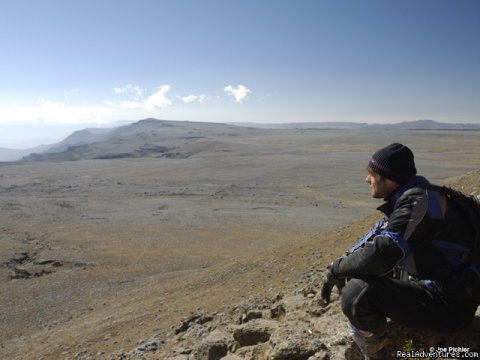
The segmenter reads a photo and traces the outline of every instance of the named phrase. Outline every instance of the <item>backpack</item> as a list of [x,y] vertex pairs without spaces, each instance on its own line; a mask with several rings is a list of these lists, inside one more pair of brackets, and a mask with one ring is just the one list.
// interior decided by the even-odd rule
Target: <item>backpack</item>
[[[473,300],[480,304],[480,200],[474,196],[468,196],[449,187],[430,184],[421,184],[414,186],[430,190],[444,196],[456,204],[456,208],[460,211],[471,227],[472,239],[462,239],[464,244],[457,244],[453,242],[432,241],[432,246],[437,247],[444,253],[446,253],[447,259],[452,265],[459,266],[459,271],[451,282],[447,282],[443,281],[443,286],[437,283],[435,292],[439,291],[449,297]],[[376,236],[383,231],[387,223],[384,219],[377,222],[369,231],[347,250],[346,255],[350,254],[366,244],[373,241]],[[438,208],[433,211],[439,211]],[[467,242],[468,246],[464,246]]]
[[459,281],[464,284],[468,284],[466,297],[475,300],[480,303],[480,199],[474,195],[468,196],[449,187],[430,184],[421,187],[434,191],[444,196],[456,204],[459,210],[470,225],[473,237],[469,243],[469,248],[467,249],[460,245],[456,246],[452,242],[451,254],[450,258],[455,260],[456,255],[458,257],[460,253],[463,255],[462,262],[465,262],[465,267],[459,276]]

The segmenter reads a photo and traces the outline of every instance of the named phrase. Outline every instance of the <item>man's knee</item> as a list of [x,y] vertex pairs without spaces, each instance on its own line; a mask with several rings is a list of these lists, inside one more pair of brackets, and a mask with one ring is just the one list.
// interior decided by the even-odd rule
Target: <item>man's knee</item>
[[360,279],[356,278],[348,281],[342,292],[342,296],[341,300],[342,310],[345,315],[349,320],[351,324],[359,329],[375,332],[382,331],[385,325],[386,317],[384,310],[377,302],[378,294],[385,290],[385,283],[381,278],[368,277]]
[[367,281],[360,279],[355,278],[348,281],[345,286],[342,290],[341,301],[341,305],[343,313],[351,320],[355,317],[356,312],[356,308],[361,298],[368,289],[369,285]]

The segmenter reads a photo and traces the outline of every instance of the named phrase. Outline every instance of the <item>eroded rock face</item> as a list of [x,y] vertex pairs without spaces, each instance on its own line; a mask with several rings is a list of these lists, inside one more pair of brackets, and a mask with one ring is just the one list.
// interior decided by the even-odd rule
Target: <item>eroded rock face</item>
[[56,272],[58,268],[62,267],[67,263],[57,260],[40,258],[37,253],[22,252],[15,255],[4,264],[10,271],[10,280],[21,279],[29,279],[44,276]]
[[272,348],[268,358],[270,360],[296,360],[305,359],[315,354],[321,350],[326,350],[327,348],[323,341],[320,338],[311,324],[300,320],[293,320],[284,323],[273,333],[270,339],[270,344]]
[[233,331],[233,337],[237,343],[238,347],[243,347],[248,346],[257,345],[261,343],[265,343],[269,341],[272,335],[278,328],[278,324],[276,321],[264,319],[256,319],[244,324],[236,327]]
[[234,342],[232,334],[223,330],[219,330],[217,329],[208,334],[198,347],[191,355],[192,360],[218,360],[226,356],[230,348],[232,348]]
[[[289,360],[344,359],[345,348],[349,338],[345,319],[339,315],[338,303],[326,306],[313,297],[300,292],[289,296],[280,295],[269,299],[260,299],[256,298],[213,315],[205,313],[193,314],[186,318],[174,329],[166,343],[154,353],[157,358],[183,360]],[[334,327],[333,333],[322,326]]]

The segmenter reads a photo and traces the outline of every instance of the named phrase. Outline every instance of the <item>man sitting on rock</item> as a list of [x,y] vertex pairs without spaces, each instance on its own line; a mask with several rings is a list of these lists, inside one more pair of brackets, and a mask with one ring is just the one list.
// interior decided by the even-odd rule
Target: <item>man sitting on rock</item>
[[[427,179],[417,175],[413,152],[403,144],[394,143],[374,153],[368,164],[365,182],[370,185],[372,197],[386,200],[378,209],[386,215],[386,219],[379,222],[343,256],[334,261],[329,267],[322,288],[322,298],[328,303],[333,286],[341,288],[341,302],[342,310],[349,320],[349,326],[355,340],[367,359],[387,359],[385,327],[387,318],[407,326],[443,331],[455,331],[468,325],[474,317],[479,301],[471,296],[471,287],[479,285],[469,283],[462,274],[465,270],[467,260],[462,258],[471,246],[475,234],[471,224],[451,198],[431,187]],[[350,279],[345,285],[345,278]]]

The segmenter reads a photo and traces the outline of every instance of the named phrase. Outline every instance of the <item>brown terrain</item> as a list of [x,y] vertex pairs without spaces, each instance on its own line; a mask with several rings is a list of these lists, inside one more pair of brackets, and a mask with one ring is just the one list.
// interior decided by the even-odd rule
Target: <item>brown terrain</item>
[[[466,193],[480,193],[480,144],[477,131],[425,131],[261,130],[214,124],[164,122],[146,120],[120,130],[111,138],[89,145],[76,146],[54,155],[36,157],[36,161],[0,164],[0,358],[5,359],[244,359],[341,359],[354,352],[337,302],[327,306],[318,301],[318,284],[324,267],[361,235],[378,216],[374,211],[379,202],[369,198],[369,187],[363,183],[365,166],[371,153],[380,147],[396,141],[408,144],[415,152],[419,173],[438,183],[446,183]],[[405,343],[419,340],[406,331]]]

